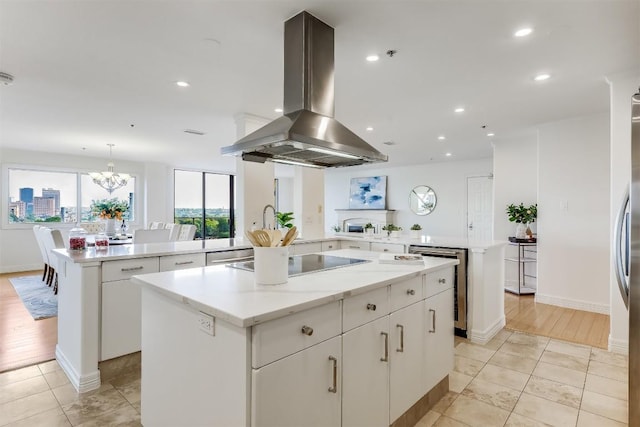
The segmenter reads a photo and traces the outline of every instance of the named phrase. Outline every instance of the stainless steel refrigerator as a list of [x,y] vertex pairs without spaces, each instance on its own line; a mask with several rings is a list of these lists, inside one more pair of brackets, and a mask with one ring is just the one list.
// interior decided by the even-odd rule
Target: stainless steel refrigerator
[[618,213],[615,230],[614,249],[616,270],[616,275],[621,294],[629,313],[629,374],[628,389],[629,427],[640,427],[640,89],[632,98],[631,129],[631,157],[632,177],[629,191]]

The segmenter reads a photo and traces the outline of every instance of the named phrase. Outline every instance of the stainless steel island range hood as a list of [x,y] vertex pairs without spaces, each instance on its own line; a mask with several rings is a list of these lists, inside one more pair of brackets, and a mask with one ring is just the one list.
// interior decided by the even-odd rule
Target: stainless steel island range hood
[[387,156],[381,153],[333,118],[334,112],[334,29],[307,12],[303,11],[285,22],[284,35],[284,95],[283,116],[241,139],[234,144],[220,149],[223,155],[241,155],[243,160],[263,163],[269,161],[315,167],[341,167],[388,161]]

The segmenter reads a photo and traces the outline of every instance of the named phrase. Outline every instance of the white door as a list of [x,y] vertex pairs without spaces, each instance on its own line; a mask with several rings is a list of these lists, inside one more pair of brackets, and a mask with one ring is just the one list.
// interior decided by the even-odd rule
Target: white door
[[467,238],[475,240],[493,240],[493,180],[492,176],[482,176],[480,177],[471,177],[467,178]]
[[453,289],[451,288],[425,300],[426,329],[425,334],[426,337],[424,365],[428,367],[425,371],[425,390],[429,390],[453,370],[454,356],[454,321],[452,307],[453,309]]
[[379,319],[352,330],[343,335],[343,369],[342,426],[366,426],[370,427],[379,426],[389,426],[389,393],[388,389],[389,361],[389,317],[385,316]]
[[341,426],[341,398],[342,390],[340,374],[341,370],[341,337],[338,336],[252,371],[252,408],[251,423],[253,427],[261,426],[293,427],[314,426],[322,427]]

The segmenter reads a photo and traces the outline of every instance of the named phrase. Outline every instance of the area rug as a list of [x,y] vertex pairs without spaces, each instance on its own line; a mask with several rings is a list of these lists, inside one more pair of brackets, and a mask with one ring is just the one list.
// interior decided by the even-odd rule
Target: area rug
[[52,288],[47,286],[41,279],[42,276],[23,276],[8,279],[32,317],[36,320],[57,316],[58,302],[57,297],[54,293]]

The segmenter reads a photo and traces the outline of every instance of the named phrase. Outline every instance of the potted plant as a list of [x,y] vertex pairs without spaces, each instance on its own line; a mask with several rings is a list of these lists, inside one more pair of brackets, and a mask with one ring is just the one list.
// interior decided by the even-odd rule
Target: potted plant
[[374,233],[374,226],[370,222],[364,225],[364,230],[365,234],[370,235]]
[[293,212],[276,212],[276,217],[278,224],[280,228],[289,228],[293,227],[293,222],[294,218],[293,216]]
[[110,236],[115,235],[115,229],[116,221],[123,221],[123,214],[128,211],[129,207],[128,201],[124,200],[120,200],[116,198],[110,199],[92,200],[90,207],[92,215],[105,221],[105,233]]
[[419,223],[418,225],[417,223],[413,225],[412,225],[410,229],[410,232],[411,238],[419,238],[421,234],[420,232],[422,229],[422,228]]
[[388,238],[389,237],[395,238],[399,237],[400,232],[402,229],[402,227],[397,226],[392,223],[382,226],[382,230],[387,231]]
[[333,231],[337,233],[339,233],[341,231],[341,227],[338,225],[334,225],[332,228]]
[[507,206],[506,211],[510,222],[514,222],[518,224],[516,228],[516,238],[521,239],[532,238],[532,233],[529,227],[529,224],[536,221],[537,215],[537,203],[526,207],[521,203],[518,205],[511,204]]

